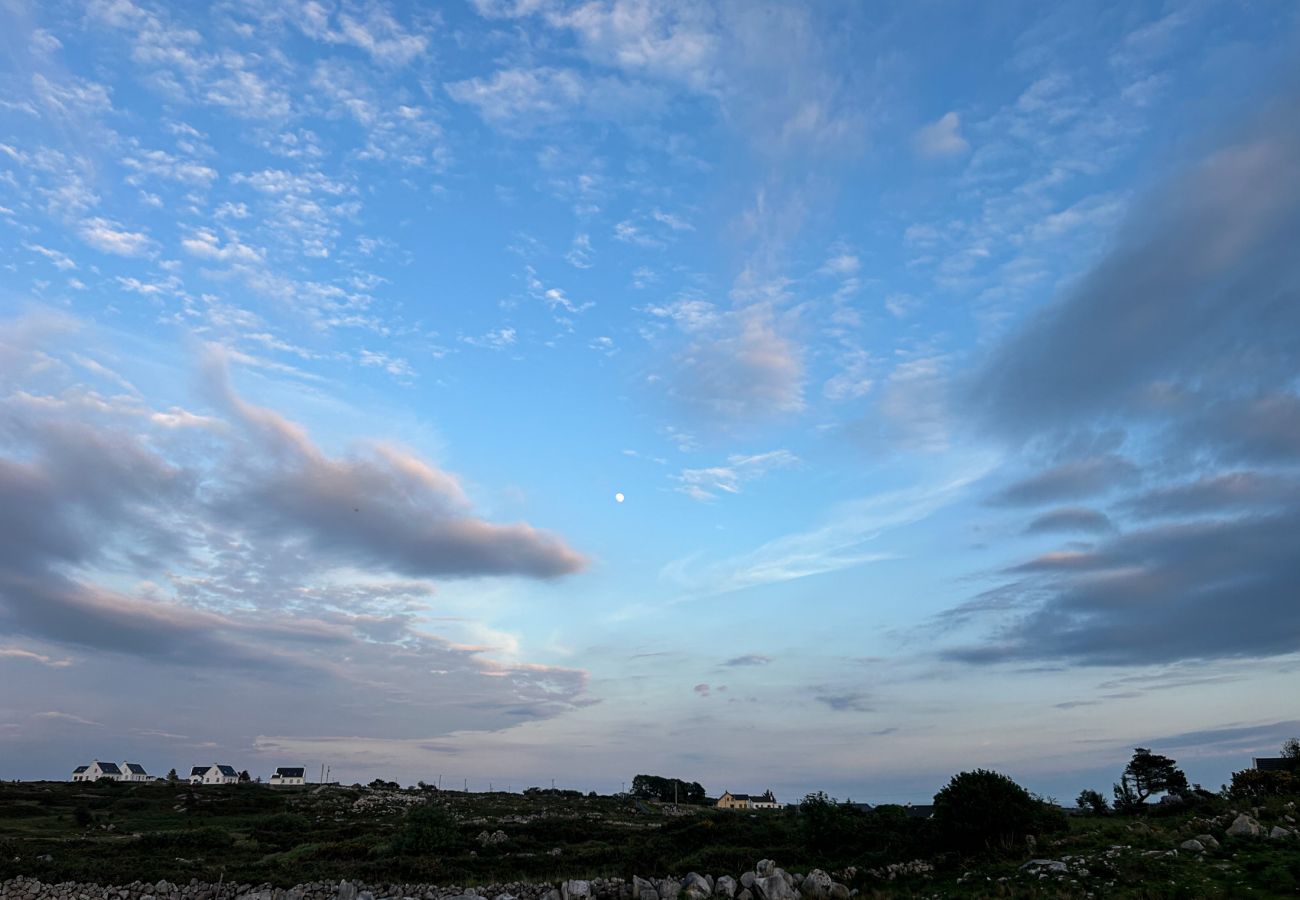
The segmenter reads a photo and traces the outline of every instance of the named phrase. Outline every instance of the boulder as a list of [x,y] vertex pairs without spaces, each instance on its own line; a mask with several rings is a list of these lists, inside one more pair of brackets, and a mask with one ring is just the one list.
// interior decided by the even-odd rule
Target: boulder
[[712,887],[704,877],[697,873],[689,872],[682,883],[682,891],[685,896],[686,900],[706,900],[713,895]]
[[734,898],[737,892],[737,882],[730,875],[725,875],[718,878],[715,883],[714,892],[716,896],[727,898],[727,900]]
[[752,872],[746,872],[741,875],[740,882],[741,887],[745,889],[752,889],[753,884],[757,877],[756,873]]
[[830,889],[829,894],[830,900],[849,900],[853,893],[846,885],[837,882],[833,882]]
[[659,881],[657,887],[657,891],[661,900],[677,900],[682,885],[675,879],[667,878]]
[[753,892],[757,900],[795,900],[796,895],[793,889],[785,879],[779,875],[775,874],[758,878],[753,883]]
[[1218,840],[1212,834],[1200,834],[1196,836],[1196,840],[1200,842],[1206,850],[1217,850],[1220,845]]
[[776,866],[773,860],[767,859],[763,859],[756,864],[755,869],[756,876],[760,878],[768,877],[774,874]]
[[1196,853],[1203,853],[1205,849],[1204,845],[1198,840],[1194,839],[1190,839],[1183,842],[1179,845],[1179,849]]
[[736,900],[753,900],[752,892],[748,889],[742,889],[737,896]]
[[563,882],[561,888],[561,896],[562,900],[589,900],[592,896],[592,891],[590,882],[579,879],[574,879]]
[[654,894],[657,899],[658,894],[657,890],[652,882],[633,875],[632,882],[632,894],[633,900],[641,900],[649,894]]
[[814,869],[806,874],[799,886],[800,894],[807,900],[829,900],[833,881],[827,873],[819,869]]
[[1293,835],[1290,830],[1281,826],[1274,826],[1270,831],[1268,835],[1269,838],[1275,840],[1283,840],[1291,838]]
[[1238,815],[1226,831],[1229,836],[1242,837],[1256,837],[1262,835],[1262,828],[1258,821],[1245,813]]
[[1063,874],[1068,873],[1068,866],[1063,861],[1047,859],[1032,859],[1021,865],[1020,868],[1031,873],[1040,873]]

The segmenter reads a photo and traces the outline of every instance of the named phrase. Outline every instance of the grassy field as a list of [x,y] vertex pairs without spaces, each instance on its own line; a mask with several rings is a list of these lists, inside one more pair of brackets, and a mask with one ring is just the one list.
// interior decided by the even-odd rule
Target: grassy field
[[[555,881],[572,877],[684,875],[687,871],[739,875],[767,856],[793,872],[824,867],[869,896],[1030,896],[1175,898],[1300,896],[1300,840],[1224,839],[1221,848],[1202,855],[1167,852],[1198,833],[1221,833],[1234,805],[1224,798],[1178,814],[1139,818],[1071,817],[1068,832],[1040,838],[1033,855],[1067,862],[1068,874],[1041,877],[1020,867],[1031,856],[1027,849],[998,860],[964,859],[938,851],[930,822],[909,819],[896,808],[815,816],[793,809],[750,815],[646,805],[615,797],[374,791],[366,788],[275,790],[259,785],[196,788],[162,784],[0,783],[0,879],[22,874],[49,881],[75,880],[107,884],[160,880],[291,884],[345,878],[370,883],[481,884],[512,881]],[[933,874],[889,880],[882,867],[919,858],[934,864]],[[1274,799],[1259,809],[1265,824],[1296,816],[1293,801]]]

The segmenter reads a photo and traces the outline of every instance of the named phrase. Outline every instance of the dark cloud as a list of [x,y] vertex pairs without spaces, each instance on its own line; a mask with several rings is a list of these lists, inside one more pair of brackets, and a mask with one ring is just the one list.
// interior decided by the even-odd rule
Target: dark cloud
[[1104,493],[1120,486],[1134,482],[1139,476],[1138,467],[1130,461],[1117,455],[1110,454],[1067,461],[1005,487],[991,498],[991,502],[1001,505],[1036,505],[1083,498]]
[[1209,515],[1292,506],[1300,499],[1300,482],[1285,476],[1248,471],[1230,471],[1147,491],[1127,499],[1120,505],[1126,512],[1141,518],[1179,517]]
[[1006,589],[1030,608],[1001,626],[981,645],[950,649],[945,656],[970,663],[1060,659],[1083,665],[1133,665],[1196,659],[1273,656],[1294,653],[1300,646],[1300,604],[1296,603],[1295,585],[1300,582],[1300,510],[1280,515],[1171,524],[1112,538],[1093,551],[1043,558],[1040,565],[1020,567],[1031,576]]
[[820,694],[813,697],[816,701],[825,705],[833,711],[842,712],[872,712],[874,708],[868,694],[860,692],[845,692],[833,694]]
[[[993,353],[968,386],[968,404],[1002,431],[1021,435],[1076,423],[1081,418],[1114,414],[1118,410],[1153,412],[1148,396],[1171,382],[1211,392],[1206,402],[1226,404],[1210,421],[1226,422],[1243,416],[1259,427],[1267,424],[1251,412],[1263,392],[1289,385],[1300,345],[1300,255],[1294,251],[1300,230],[1300,102],[1291,97],[1273,106],[1235,142],[1218,151],[1137,206],[1112,243],[1111,249],[1075,289],[1026,323]],[[1273,393],[1266,404],[1290,413],[1297,398],[1289,390]],[[1293,434],[1289,427],[1266,443],[1288,447]]]
[[767,665],[773,661],[772,657],[759,654],[747,654],[731,658],[722,664],[727,667],[760,666]]
[[1042,534],[1067,532],[1106,533],[1115,530],[1111,519],[1100,511],[1084,508],[1061,508],[1044,513],[1033,520],[1025,529],[1025,534]]

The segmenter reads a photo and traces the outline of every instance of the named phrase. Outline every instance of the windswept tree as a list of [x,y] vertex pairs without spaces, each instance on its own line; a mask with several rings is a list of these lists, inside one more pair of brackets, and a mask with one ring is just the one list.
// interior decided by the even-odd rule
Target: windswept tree
[[1300,774],[1300,738],[1293,737],[1285,741],[1281,749],[1281,758],[1286,761],[1287,770],[1295,774]]
[[1130,811],[1140,809],[1151,796],[1163,792],[1182,797],[1191,790],[1185,775],[1177,766],[1175,760],[1152,752],[1145,748],[1136,748],[1132,758],[1126,767],[1120,782],[1114,785],[1115,806],[1118,811]]
[[167,774],[166,778],[167,782],[173,784],[180,780],[176,769],[172,767]]
[[1100,792],[1090,789],[1085,789],[1080,792],[1076,801],[1077,807],[1082,810],[1086,810],[1096,815],[1103,815],[1110,811],[1107,800]]

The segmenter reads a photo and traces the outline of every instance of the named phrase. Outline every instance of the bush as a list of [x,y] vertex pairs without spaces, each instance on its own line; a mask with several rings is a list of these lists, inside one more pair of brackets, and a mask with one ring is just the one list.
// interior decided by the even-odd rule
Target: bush
[[456,847],[460,841],[459,830],[453,817],[443,806],[431,802],[410,809],[401,828],[392,841],[393,852],[402,855],[418,855],[442,852]]
[[1090,789],[1083,789],[1077,798],[1076,804],[1080,810],[1084,810],[1096,815],[1103,815],[1110,811],[1108,802],[1100,792]]
[[960,852],[1003,854],[1021,849],[1026,835],[1063,830],[1066,826],[1063,814],[1032,795],[1007,776],[986,769],[957,774],[934,798],[934,822],[942,847]]
[[80,827],[86,827],[93,823],[93,816],[88,808],[84,805],[78,805],[74,810],[73,815],[75,823]]
[[1252,798],[1271,796],[1284,796],[1300,793],[1300,780],[1290,772],[1282,771],[1264,771],[1253,769],[1249,769],[1233,773],[1229,792],[1233,797]]

